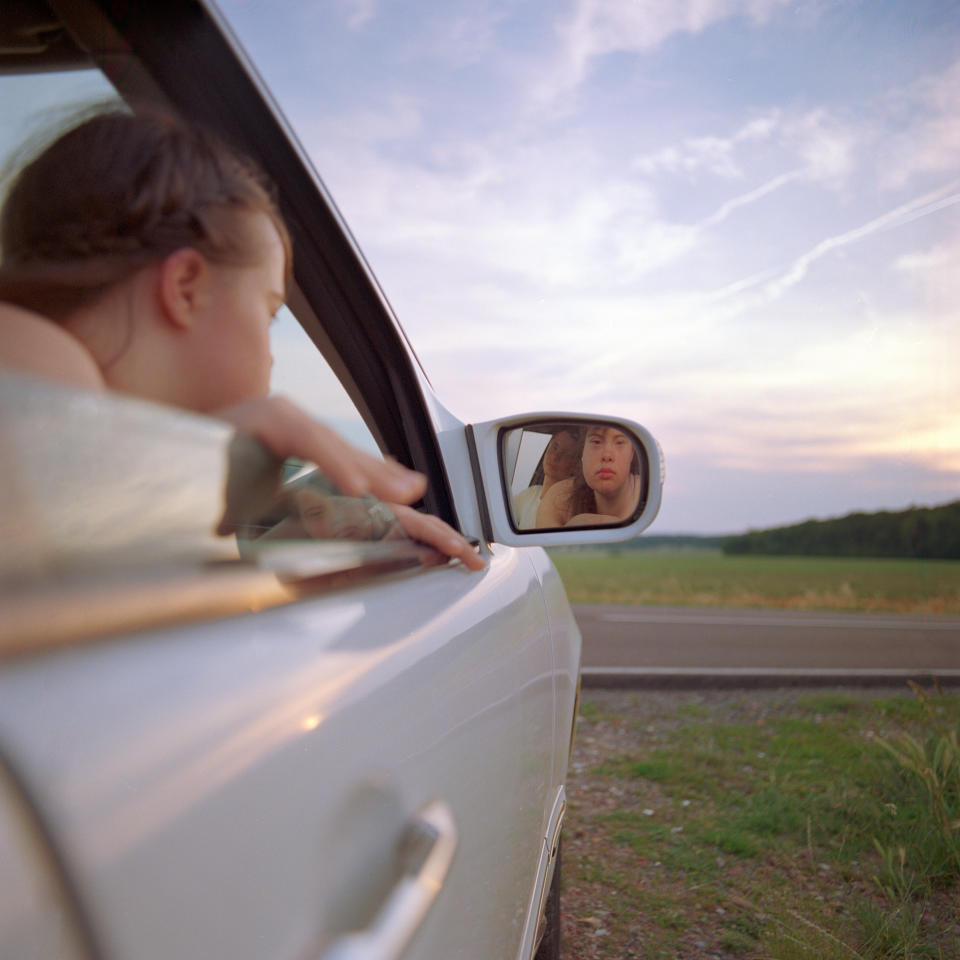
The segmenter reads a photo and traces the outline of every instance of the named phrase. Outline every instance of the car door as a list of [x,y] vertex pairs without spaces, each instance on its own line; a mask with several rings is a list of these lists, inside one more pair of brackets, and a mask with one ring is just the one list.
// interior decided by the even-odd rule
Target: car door
[[[556,722],[557,659],[548,611],[570,620],[565,601],[543,600],[544,554],[494,545],[481,575],[451,565],[421,570],[402,546],[348,552],[321,543],[282,580],[193,541],[185,555],[136,549],[117,564],[101,538],[78,532],[75,570],[27,588],[16,576],[3,584],[7,620],[0,687],[0,743],[4,757],[29,797],[77,901],[96,953],[106,957],[321,956],[346,932],[375,927],[409,869],[403,846],[440,803],[454,856],[433,907],[415,928],[407,957],[514,956],[529,946],[546,867],[545,845],[556,824],[568,733],[579,637],[564,624],[565,720]],[[441,410],[335,208],[210,12],[188,2],[143,9],[105,3],[64,8],[65,39],[53,65],[75,67],[78,55],[108,78],[115,89],[171,103],[251,149],[276,179],[297,250],[291,305],[312,349],[322,352],[376,446],[427,473],[431,488],[425,506],[459,527],[477,511],[467,459],[441,455]],[[149,481],[131,450],[137,438],[176,473],[165,489],[180,490],[205,478],[218,490],[222,479],[196,452],[197,422],[186,423],[115,429],[112,450],[128,450],[129,462],[99,473]],[[91,438],[79,431],[58,446],[70,490],[82,489],[79,465],[91,466]],[[144,541],[155,546],[164,538],[148,521],[175,515],[156,500],[141,515]],[[29,495],[46,488],[35,475],[24,485],[34,518],[47,516],[59,500]],[[59,75],[74,89],[90,78],[75,73]]]
[[515,956],[524,930],[554,786],[553,655],[539,582],[524,551],[496,547],[486,572],[472,575],[455,566],[376,578],[248,615],[124,635],[7,661],[0,677],[0,725],[7,755],[47,822],[105,957],[319,957],[341,933],[369,926],[401,875],[399,848],[404,831],[426,804],[440,800],[448,807],[457,839],[454,863],[407,957]]

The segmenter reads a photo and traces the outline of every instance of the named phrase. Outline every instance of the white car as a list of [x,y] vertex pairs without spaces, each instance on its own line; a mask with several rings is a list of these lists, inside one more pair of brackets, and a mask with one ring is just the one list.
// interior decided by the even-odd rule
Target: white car
[[[423,566],[427,549],[407,541],[241,541],[211,533],[225,508],[254,517],[273,464],[257,446],[216,421],[113,396],[93,396],[8,375],[0,377],[0,597],[0,957],[84,960],[384,960],[521,960],[559,956],[559,849],[580,662],[580,638],[560,580],[542,546],[618,540],[637,535],[656,515],[663,478],[659,448],[642,426],[615,418],[552,411],[467,426],[443,409],[326,191],[215,9],[191,0],[148,4],[29,2],[5,5],[0,20],[4,129],[15,132],[34,108],[106,85],[129,102],[161,100],[241,145],[276,181],[296,252],[290,310],[298,325],[297,357],[317,363],[317,381],[333,383],[378,448],[428,475],[426,508],[477,541],[488,567],[476,574],[455,563]],[[634,514],[622,523],[546,531],[516,528],[510,496],[560,423],[579,429],[592,422],[631,437],[644,489]]]

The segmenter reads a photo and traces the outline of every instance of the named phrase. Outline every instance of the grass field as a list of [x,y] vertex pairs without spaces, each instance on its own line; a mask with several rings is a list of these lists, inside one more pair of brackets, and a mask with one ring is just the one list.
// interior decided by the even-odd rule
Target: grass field
[[572,603],[621,603],[903,612],[934,614],[960,614],[960,561],[801,557],[726,556],[719,551],[555,551],[550,554],[562,577]]
[[564,839],[565,956],[573,960],[689,960],[716,957],[774,960],[959,960],[960,940],[960,696],[931,692],[878,697],[835,691],[804,694],[785,691],[663,694],[591,691],[582,700],[569,785],[570,811]]

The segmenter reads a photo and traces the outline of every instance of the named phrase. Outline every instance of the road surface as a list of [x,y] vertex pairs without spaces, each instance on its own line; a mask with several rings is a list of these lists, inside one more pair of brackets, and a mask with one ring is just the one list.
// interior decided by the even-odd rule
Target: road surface
[[927,680],[934,676],[947,683],[960,683],[960,617],[683,607],[604,605],[577,605],[573,608],[584,639],[583,655],[584,683],[642,685],[668,680],[672,682],[754,678],[757,682],[895,682],[906,679]]

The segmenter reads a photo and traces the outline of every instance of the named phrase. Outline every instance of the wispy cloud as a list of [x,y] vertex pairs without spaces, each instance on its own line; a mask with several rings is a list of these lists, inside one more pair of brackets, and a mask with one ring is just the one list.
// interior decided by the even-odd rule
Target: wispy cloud
[[377,5],[377,0],[338,0],[338,5],[343,11],[348,27],[352,30],[360,29],[373,19],[376,13]]
[[727,137],[703,134],[687,138],[675,145],[669,145],[651,154],[636,157],[630,166],[641,175],[655,175],[662,172],[670,174],[692,174],[703,171],[716,176],[731,179],[741,179],[744,175],[743,165],[736,151],[743,146],[767,140],[776,132],[780,119],[779,111],[771,111],[762,116],[751,119]]
[[[957,337],[960,341],[960,323],[956,319],[960,310],[960,228],[952,238],[900,255],[894,263],[894,268],[903,280],[917,290],[921,301],[927,308],[952,318]],[[960,357],[960,342],[956,353]]]
[[960,59],[945,71],[930,75],[888,97],[884,128],[876,140],[878,179],[882,186],[889,189],[902,187],[914,177],[923,174],[940,174],[955,169],[960,151]]
[[429,39],[428,50],[418,50],[417,55],[422,57],[425,51],[428,56],[461,67],[465,64],[496,60],[496,46],[500,29],[511,13],[511,5],[508,0],[473,0],[465,4],[450,3],[442,5],[438,12],[433,12],[425,18],[424,28]]
[[756,23],[762,23],[778,9],[789,5],[795,0],[648,0],[642,3],[631,0],[576,0],[572,14],[559,25],[558,32],[561,42],[561,54],[553,69],[545,76],[539,92],[542,99],[548,100],[569,92],[581,83],[595,58],[615,52],[644,52],[654,49],[678,33],[696,34],[719,22],[735,17],[745,17]]

